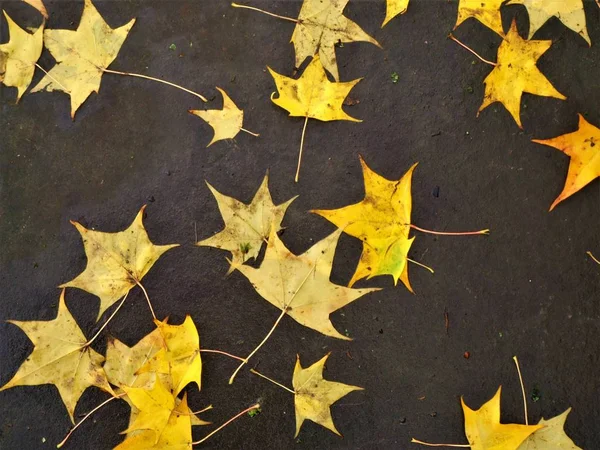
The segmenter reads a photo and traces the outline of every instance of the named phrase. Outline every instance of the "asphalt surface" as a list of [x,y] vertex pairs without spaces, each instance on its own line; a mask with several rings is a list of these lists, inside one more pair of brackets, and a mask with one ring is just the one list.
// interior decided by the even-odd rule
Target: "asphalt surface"
[[[83,271],[86,261],[81,240],[70,219],[105,232],[127,227],[142,204],[147,204],[146,228],[155,244],[182,243],[162,257],[143,281],[159,315],[179,324],[190,313],[200,331],[202,346],[245,355],[261,340],[278,315],[239,272],[225,278],[227,252],[192,245],[222,228],[222,220],[204,179],[224,193],[249,202],[268,169],[271,191],[277,203],[299,194],[285,216],[283,241],[298,254],[334,230],[330,222],[306,212],[313,208],[337,208],[361,200],[364,191],[358,154],[378,173],[396,180],[417,160],[413,184],[413,224],[439,230],[492,229],[489,237],[436,237],[418,233],[409,256],[435,268],[435,275],[412,266],[410,275],[416,295],[384,276],[358,285],[385,287],[331,315],[336,327],[354,338],[350,343],[325,337],[286,318],[255,359],[261,371],[289,386],[297,353],[306,366],[331,351],[325,378],[364,387],[339,401],[331,410],[342,438],[308,421],[295,441],[293,396],[246,371],[229,387],[226,381],[237,364],[221,356],[204,356],[203,391],[189,390],[191,408],[216,407],[202,417],[217,424],[260,399],[264,406],[260,416],[241,419],[206,443],[208,449],[412,449],[411,436],[433,442],[465,443],[459,396],[476,408],[503,386],[502,421],[523,423],[522,398],[512,356],[519,355],[528,396],[530,422],[573,408],[565,427],[579,447],[600,449],[598,374],[600,367],[600,267],[584,254],[588,249],[600,254],[600,184],[597,180],[549,213],[547,208],[562,189],[569,159],[554,149],[529,142],[576,130],[578,113],[600,126],[600,10],[593,1],[585,4],[592,46],[553,19],[535,37],[556,41],[537,65],[568,101],[524,95],[521,131],[500,103],[475,116],[483,96],[483,79],[492,69],[446,38],[456,19],[456,1],[413,0],[407,13],[380,30],[384,1],[351,1],[345,13],[381,42],[383,50],[366,43],[346,44],[337,50],[342,81],[365,77],[350,94],[355,104],[344,109],[363,123],[309,121],[300,183],[293,181],[302,123],[268,100],[275,86],[265,66],[290,76],[293,72],[292,23],[230,7],[228,1],[97,1],[97,8],[113,27],[138,19],[112,68],[157,76],[201,92],[212,99],[207,108],[221,107],[216,85],[224,88],[245,112],[245,127],[262,134],[259,139],[245,134],[205,149],[213,130],[186,110],[205,107],[191,95],[153,82],[106,74],[99,95],[92,95],[71,122],[68,96],[62,93],[31,93],[15,106],[15,90],[0,86],[0,320],[48,320],[55,317],[60,285]],[[0,449],[53,449],[71,425],[55,386],[17,387],[0,393]],[[105,449],[117,445],[127,424],[128,406],[114,401],[75,433],[66,449]],[[140,291],[135,289],[107,332],[131,346],[152,329],[151,316]],[[8,381],[33,347],[15,325],[0,323],[0,385]],[[493,61],[500,37],[471,19],[456,31],[456,36]],[[332,281],[347,284],[360,255],[360,241],[343,235],[336,253]],[[98,301],[84,291],[69,289],[67,304],[88,337],[94,332]],[[50,28],[76,28],[83,1],[47,1]],[[40,20],[34,10],[19,1],[1,1],[0,6],[22,25],[37,26]],[[296,16],[300,1],[255,1],[254,5],[283,15]],[[83,414],[108,397],[94,387],[83,394],[75,414]],[[523,7],[502,7],[505,28],[515,15],[522,33],[527,32],[527,15]],[[49,70],[54,59],[45,51],[39,63]],[[193,435],[199,439],[209,428],[196,427]],[[1,21],[2,43],[8,38],[5,21]],[[103,352],[106,340],[102,337],[94,347]]]

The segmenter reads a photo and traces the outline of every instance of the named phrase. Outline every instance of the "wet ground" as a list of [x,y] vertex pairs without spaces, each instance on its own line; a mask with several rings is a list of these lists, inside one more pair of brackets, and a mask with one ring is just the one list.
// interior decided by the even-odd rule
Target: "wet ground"
[[[223,87],[246,113],[245,127],[260,133],[260,139],[241,133],[234,142],[220,142],[207,149],[213,130],[186,110],[205,107],[195,97],[157,83],[106,74],[99,95],[92,95],[71,122],[68,96],[61,93],[28,94],[15,106],[15,90],[0,87],[0,319],[49,320],[55,316],[60,284],[71,279],[86,267],[83,246],[70,218],[105,232],[125,229],[143,204],[148,204],[146,226],[154,242],[183,244],[163,256],[144,280],[158,314],[178,324],[189,313],[199,328],[202,346],[245,355],[261,340],[279,313],[258,295],[239,272],[226,278],[226,252],[193,246],[194,241],[219,231],[223,223],[205,180],[224,193],[249,202],[267,170],[275,202],[299,195],[286,214],[283,241],[298,254],[334,230],[330,222],[306,212],[312,208],[337,208],[360,200],[364,194],[358,154],[377,172],[396,180],[417,160],[413,185],[413,222],[421,227],[444,230],[492,229],[489,237],[436,237],[417,233],[410,256],[435,268],[435,275],[412,266],[411,277],[416,296],[382,276],[359,285],[386,287],[331,315],[335,326],[355,339],[351,342],[330,339],[286,318],[256,359],[261,371],[289,385],[297,353],[306,366],[332,351],[325,377],[366,388],[341,399],[331,410],[342,439],[316,424],[306,423],[295,441],[293,398],[286,392],[244,371],[232,387],[226,384],[236,362],[209,355],[204,357],[203,390],[189,393],[192,407],[216,406],[204,419],[219,423],[261,398],[263,414],[238,421],[206,444],[207,448],[238,449],[411,449],[411,436],[434,442],[465,443],[459,395],[476,408],[503,386],[503,422],[523,422],[522,399],[512,356],[520,357],[529,401],[529,420],[553,416],[572,406],[566,431],[582,449],[600,449],[598,381],[600,366],[599,268],[584,254],[588,249],[600,254],[600,183],[596,181],[548,214],[548,207],[563,187],[569,159],[556,150],[529,142],[576,130],[578,113],[600,126],[600,9],[591,1],[585,5],[593,47],[554,19],[535,36],[556,41],[537,65],[568,101],[524,95],[522,132],[499,103],[476,116],[489,67],[446,38],[456,19],[456,1],[413,0],[408,12],[381,29],[384,1],[351,1],[346,13],[382,43],[383,50],[366,43],[346,44],[337,50],[342,81],[365,77],[351,93],[346,111],[364,122],[309,123],[300,183],[292,181],[303,119],[293,119],[268,100],[275,87],[266,66],[288,75],[293,74],[292,23],[229,7],[227,1],[98,1],[97,7],[113,27],[138,19],[112,68],[162,77],[210,96],[209,108],[221,107],[215,86]],[[54,386],[16,388],[0,393],[0,448],[5,449],[52,449],[71,425]],[[68,449],[104,449],[118,444],[127,422],[128,406],[114,401],[72,436]],[[131,346],[154,327],[141,293],[135,289],[107,331]],[[0,385],[8,381],[32,348],[26,336],[12,324],[0,323]],[[500,38],[472,19],[458,29],[455,35],[492,61]],[[68,290],[66,302],[88,337],[94,332],[98,300],[81,290]],[[336,254],[332,280],[343,285],[350,279],[360,253],[360,241],[343,235]],[[48,27],[74,29],[78,24],[83,2],[45,1],[51,16]],[[0,6],[20,23],[37,27],[40,18],[23,2],[2,1]],[[301,6],[299,1],[256,1],[255,6],[294,17]],[[83,396],[75,413],[84,414],[107,397],[91,388]],[[506,28],[515,15],[523,33],[528,25],[523,7],[502,7]],[[54,61],[45,51],[39,64],[49,70]],[[206,428],[195,428],[194,437],[204,436]],[[3,20],[0,37],[6,42],[7,30]],[[104,351],[104,337],[95,348]]]

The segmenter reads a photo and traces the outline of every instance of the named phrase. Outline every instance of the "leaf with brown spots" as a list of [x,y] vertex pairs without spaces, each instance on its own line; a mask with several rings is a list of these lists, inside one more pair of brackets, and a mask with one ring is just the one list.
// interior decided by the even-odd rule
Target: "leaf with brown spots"
[[66,306],[64,296],[64,288],[60,296],[57,317],[49,321],[8,321],[23,330],[27,335],[34,345],[33,351],[10,381],[3,386],[0,391],[17,386],[29,386],[47,384],[54,384],[57,388],[72,421],[76,404],[83,393],[89,386],[95,386],[110,393],[114,394],[107,380],[106,375],[101,365],[105,358],[87,345],[87,340]]

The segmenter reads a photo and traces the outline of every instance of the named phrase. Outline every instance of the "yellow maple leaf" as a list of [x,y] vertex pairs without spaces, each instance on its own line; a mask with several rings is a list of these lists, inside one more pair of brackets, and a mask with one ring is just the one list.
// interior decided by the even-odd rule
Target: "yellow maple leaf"
[[332,74],[335,80],[339,82],[339,75],[335,50],[335,44],[360,41],[369,42],[380,47],[379,43],[365,32],[354,22],[343,15],[343,11],[349,0],[304,0],[291,40],[295,49],[296,60],[295,64],[298,68],[307,58],[319,56],[325,69]]
[[34,74],[37,61],[41,54],[43,46],[44,23],[32,34],[24,30],[10,18],[10,17],[4,10],[4,15],[7,21],[10,39],[8,43],[0,44],[0,80],[4,85],[17,88],[17,103],[25,92],[30,84]]
[[238,108],[225,91],[218,87],[217,90],[222,94],[223,100],[223,108],[220,110],[189,110],[189,112],[205,120],[214,130],[214,135],[207,147],[220,140],[235,138],[240,131],[245,131],[253,135],[258,136],[258,134],[250,132],[242,128],[244,115],[243,111]]
[[135,19],[116,29],[111,28],[103,19],[90,0],[85,0],[83,13],[77,30],[45,30],[44,35],[44,43],[55,59],[57,63],[31,92],[59,90],[68,93],[71,98],[71,117],[74,118],[76,111],[92,92],[99,92],[102,76],[104,72],[115,59],[130,30],[135,23]]
[[587,122],[581,114],[579,116],[579,126],[577,131],[553,138],[544,140],[534,139],[533,142],[554,147],[570,157],[570,163],[566,182],[563,190],[550,207],[550,211],[559,203],[580,190],[592,181],[600,176],[600,129]]
[[519,446],[517,450],[581,450],[566,434],[564,430],[564,425],[571,408],[569,408],[561,414],[553,418],[547,420],[541,419],[538,425],[543,426],[532,434]]
[[125,295],[133,287],[140,284],[141,280],[164,252],[179,245],[175,244],[156,246],[150,240],[142,222],[145,206],[140,210],[133,222],[126,230],[114,233],[109,233],[90,230],[76,222],[71,222],[81,234],[87,258],[87,265],[85,271],[72,280],[58,287],[75,287],[100,297],[99,319],[105,310]]
[[453,29],[455,29],[466,20],[470,18],[474,18],[501,36],[504,36],[500,7],[505,0],[459,0],[457,21]]
[[294,255],[287,249],[274,230],[272,228],[263,262],[258,269],[246,265],[238,266],[237,270],[247,277],[259,294],[270,303],[282,311],[282,315],[287,314],[299,323],[328,336],[348,340],[350,339],[336,331],[328,315],[370,292],[375,292],[378,288],[354,289],[336,285],[330,281],[330,276],[335,250],[341,231],[340,229],[318,242],[301,255]]
[[87,340],[66,306],[63,288],[60,297],[57,315],[55,319],[48,321],[7,321],[22,329],[27,335],[34,345],[33,351],[10,381],[0,388],[0,391],[17,386],[29,386],[45,384],[54,384],[57,388],[72,421],[76,404],[83,393],[89,386],[95,386],[109,393],[114,395],[101,365],[105,358],[87,345]]
[[46,9],[44,5],[42,0],[22,0],[26,3],[27,3],[33,7],[41,13],[44,17],[46,20],[49,17]]
[[543,425],[500,424],[500,406],[501,386],[494,397],[477,410],[473,410],[467,406],[461,396],[461,402],[464,414],[465,430],[466,435],[472,450],[517,450],[529,435],[542,428]]
[[224,195],[219,192],[207,182],[209,188],[217,201],[219,210],[225,223],[225,229],[212,236],[196,243],[197,246],[208,246],[230,251],[232,255],[232,261],[228,274],[234,270],[238,265],[243,264],[246,260],[257,257],[263,244],[267,240],[272,226],[274,226],[276,233],[282,229],[281,224],[287,209],[296,196],[279,205],[274,205],[268,186],[268,173],[264,178],[259,188],[255,194],[250,204],[243,203],[232,197]]
[[315,56],[298,79],[294,79],[281,75],[269,68],[268,68],[276,84],[279,96],[275,98],[273,93],[270,98],[275,104],[288,111],[290,117],[306,117],[302,134],[298,164],[295,181],[298,181],[305,130],[309,117],[323,121],[344,120],[356,122],[362,122],[346,114],[342,108],[344,100],[351,90],[361,79],[357,79],[349,82],[333,82],[329,81],[319,57]]
[[391,20],[398,15],[405,13],[408,7],[409,0],[386,0],[386,15],[384,20],[382,26],[383,27]]
[[325,380],[322,373],[329,354],[307,368],[302,368],[299,357],[297,359],[293,375],[293,386],[295,393],[295,405],[296,427],[295,437],[297,437],[304,422],[307,419],[319,424],[341,436],[339,432],[334,425],[330,409],[331,405],[351,392],[358,390],[362,390],[363,388]]
[[587,30],[585,13],[582,0],[562,0],[558,1],[546,0],[510,0],[506,5],[523,5],[527,8],[529,16],[529,40],[551,17],[556,17],[566,26],[580,35],[591,45],[591,41]]
[[400,180],[388,180],[371,170],[361,157],[360,160],[363,172],[365,191],[365,197],[361,202],[334,210],[314,210],[310,211],[322,216],[340,228],[346,233],[363,241],[363,250],[357,268],[348,286],[352,286],[357,281],[365,277],[369,279],[375,276],[388,274],[393,276],[395,285],[399,278],[412,293],[408,275],[408,253],[415,237],[409,237],[411,220],[412,199],[411,194],[411,180],[416,164],[412,166]]
[[192,382],[196,383],[199,389],[201,385],[201,376],[202,366],[200,352],[198,331],[189,314],[181,325],[168,325],[166,318],[163,322],[156,320],[154,321],[164,342],[164,346],[141,367],[136,373],[141,374],[149,372],[160,374],[170,375],[172,390],[175,396],[188,384]]
[[493,70],[485,79],[485,93],[483,102],[478,113],[494,102],[501,102],[513,117],[520,128],[522,128],[520,116],[520,106],[523,93],[552,97],[563,100],[567,98],[556,90],[541,72],[536,65],[537,60],[551,47],[553,41],[547,40],[539,40],[529,41],[521,38],[517,29],[516,21],[513,21],[510,29],[498,49],[497,63]]

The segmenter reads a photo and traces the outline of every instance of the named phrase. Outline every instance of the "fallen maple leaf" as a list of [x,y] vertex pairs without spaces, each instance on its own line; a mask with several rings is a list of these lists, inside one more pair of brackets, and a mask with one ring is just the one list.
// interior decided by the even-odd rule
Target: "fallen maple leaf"
[[501,36],[504,36],[500,7],[505,0],[459,0],[457,21],[453,29],[455,29],[466,20],[470,18],[474,18]]
[[320,360],[309,367],[304,369],[301,365],[298,355],[294,370],[292,383],[295,393],[296,437],[298,436],[301,427],[305,420],[308,419],[323,426],[338,435],[341,435],[334,425],[330,409],[331,405],[351,392],[358,390],[363,390],[363,388],[330,381],[324,379],[322,374],[326,361],[329,356],[329,353]]
[[199,390],[201,386],[201,378],[202,366],[200,354],[198,331],[189,314],[181,325],[168,325],[166,318],[163,322],[156,320],[154,321],[164,342],[164,346],[153,356],[148,361],[144,366],[137,370],[136,374],[142,374],[148,372],[170,375],[172,383],[172,392],[176,396],[190,383],[196,383]]
[[349,82],[333,82],[329,81],[319,57],[315,56],[303,73],[297,80],[281,75],[269,68],[268,68],[276,84],[279,96],[275,98],[273,93],[271,99],[274,103],[289,112],[289,116],[296,117],[305,117],[305,121],[301,139],[298,166],[295,181],[298,181],[305,132],[308,119],[312,118],[324,121],[343,120],[361,122],[345,113],[342,108],[344,100],[351,90],[361,79],[357,79]]
[[43,0],[22,0],[26,3],[30,5],[41,13],[44,17],[46,20],[49,17],[46,9],[42,1]]
[[224,229],[212,236],[196,243],[197,246],[208,246],[230,251],[232,255],[232,259],[228,274],[232,272],[237,266],[252,258],[256,258],[269,235],[271,227],[274,226],[276,233],[282,229],[281,224],[287,209],[296,197],[294,197],[279,205],[274,205],[268,186],[268,173],[264,178],[259,188],[255,194],[250,204],[243,203],[232,197],[224,195],[219,192],[207,182],[209,188],[217,201],[218,206],[225,225]]
[[44,23],[32,34],[24,30],[10,18],[10,17],[4,10],[4,15],[8,23],[9,42],[0,45],[0,80],[4,85],[17,88],[17,103],[25,92],[30,84],[34,74],[37,62],[42,52],[43,45]]
[[135,23],[135,19],[118,28],[114,29],[109,26],[98,12],[90,0],[85,0],[84,8],[80,23],[76,31],[70,30],[45,30],[44,35],[44,43],[55,59],[57,63],[38,84],[31,92],[62,90],[71,96],[71,117],[74,118],[76,111],[92,92],[99,92],[102,76],[104,72],[115,59],[130,30]]
[[537,60],[551,47],[553,41],[547,40],[538,40],[530,41],[522,39],[518,32],[516,23],[513,19],[511,27],[498,49],[497,64],[484,81],[485,85],[485,93],[483,102],[477,114],[494,102],[501,102],[513,117],[517,124],[521,128],[520,110],[521,100],[523,93],[552,97],[563,100],[567,98],[556,90],[541,72],[536,65]]
[[591,45],[591,41],[587,30],[585,13],[582,0],[562,0],[558,1],[546,0],[511,0],[506,3],[508,5],[524,5],[528,11],[529,17],[529,34],[528,39],[531,39],[536,32],[552,17],[556,17],[566,26],[581,36]]
[[564,430],[564,425],[571,408],[569,408],[558,416],[547,420],[541,419],[538,425],[542,427],[529,436],[516,450],[582,450],[580,447],[576,446],[572,440],[567,436]]
[[398,15],[405,13],[408,7],[409,0],[386,0],[386,16],[382,24],[382,28],[391,20]]
[[570,163],[564,189],[551,205],[550,212],[559,203],[580,190],[592,181],[600,176],[600,129],[587,122],[583,116],[579,113],[579,123],[578,130],[574,132],[565,134],[554,138],[542,140],[534,138],[533,142],[553,147],[561,151],[570,157]]
[[142,222],[145,206],[143,206],[130,226],[124,231],[113,233],[101,232],[87,229],[77,222],[71,222],[81,234],[87,258],[87,265],[85,270],[74,279],[58,287],[75,287],[86,291],[100,298],[100,306],[98,318],[113,304],[129,292],[136,284],[141,286],[140,281],[164,252],[179,245],[175,244],[156,246],[150,240]]
[[244,115],[243,111],[238,108],[225,91],[218,87],[217,90],[223,95],[223,108],[220,110],[189,110],[189,112],[205,120],[214,130],[214,136],[207,146],[208,147],[219,140],[235,138],[240,130],[255,136],[260,136],[257,134],[249,131],[243,128],[243,119]]
[[101,365],[105,358],[91,348],[87,340],[66,306],[63,289],[60,296],[57,315],[55,319],[48,321],[7,321],[22,329],[27,335],[34,345],[34,349],[10,381],[0,388],[0,391],[17,386],[29,386],[45,384],[54,384],[57,388],[72,421],[76,404],[83,393],[89,386],[95,386],[109,393],[114,395]]

